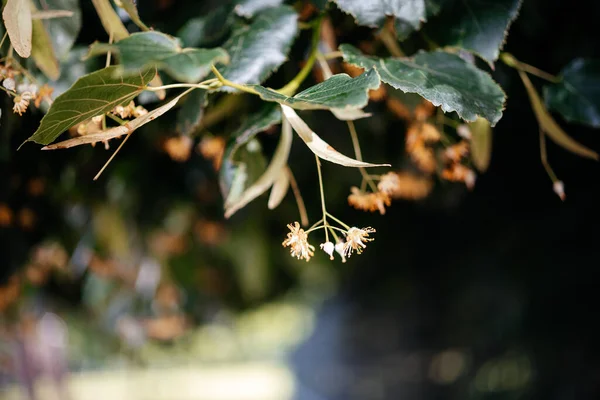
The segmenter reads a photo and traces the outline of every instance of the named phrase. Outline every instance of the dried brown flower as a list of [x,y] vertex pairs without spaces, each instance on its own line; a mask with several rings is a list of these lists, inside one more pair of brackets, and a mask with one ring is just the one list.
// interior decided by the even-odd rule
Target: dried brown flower
[[391,205],[391,199],[386,193],[380,192],[372,193],[374,192],[362,192],[356,187],[351,187],[351,193],[348,197],[348,203],[353,207],[360,210],[371,212],[379,211],[382,216],[386,213],[385,207]]
[[394,199],[400,199],[417,200],[426,197],[431,191],[433,184],[430,179],[413,174],[404,172],[403,173],[389,172],[381,177],[378,187],[379,190]]
[[292,257],[296,257],[298,259],[304,259],[308,262],[313,255],[314,257],[314,252],[315,248],[308,243],[308,234],[301,228],[299,223],[295,221],[294,225],[290,224],[286,226],[291,230],[287,235],[287,239],[282,242],[283,247],[290,247],[291,255]]

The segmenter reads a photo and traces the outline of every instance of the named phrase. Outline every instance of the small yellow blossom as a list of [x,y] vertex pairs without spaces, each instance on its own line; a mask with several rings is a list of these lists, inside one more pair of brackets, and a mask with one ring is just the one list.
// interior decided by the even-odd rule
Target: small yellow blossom
[[348,203],[353,207],[360,210],[372,212],[379,211],[381,215],[384,215],[386,211],[385,207],[391,205],[391,199],[387,194],[382,192],[370,193],[361,192],[357,187],[351,187],[351,193],[348,197]]
[[374,239],[369,237],[369,234],[375,232],[375,229],[369,227],[361,229],[355,227],[351,227],[346,234],[346,242],[343,249],[345,255],[350,257],[353,251],[357,251],[357,254],[361,254],[363,249],[366,248],[366,242],[373,241]]
[[21,116],[27,109],[29,105],[32,98],[32,94],[29,92],[23,92],[22,94],[15,96],[14,101],[13,113],[17,113]]
[[292,257],[296,257],[298,259],[304,259],[308,262],[313,255],[314,257],[314,246],[310,245],[307,240],[308,239],[308,235],[304,230],[300,228],[300,224],[296,221],[293,226],[291,223],[286,226],[292,231],[287,234],[287,239],[283,241],[282,245],[285,247],[290,247],[291,255]]

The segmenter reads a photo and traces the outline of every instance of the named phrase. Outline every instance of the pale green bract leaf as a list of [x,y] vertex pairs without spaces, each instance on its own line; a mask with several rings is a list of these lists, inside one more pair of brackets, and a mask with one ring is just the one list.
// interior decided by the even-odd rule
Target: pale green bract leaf
[[392,16],[399,20],[408,24],[414,28],[418,28],[426,16],[425,0],[372,0],[368,1],[362,0],[334,0],[341,10],[353,16],[356,20],[358,24],[373,27],[378,27],[382,25],[387,16]]
[[282,104],[281,106],[284,117],[287,119],[296,132],[314,154],[323,159],[333,163],[348,167],[370,167],[391,166],[388,164],[373,164],[355,160],[340,153],[322,139],[313,131],[308,126],[297,114],[291,107]]
[[471,149],[470,147],[472,161],[476,168],[481,172],[485,172],[487,169],[490,163],[492,151],[492,130],[488,121],[482,118],[478,118],[476,121],[469,124],[469,128],[472,136],[471,139]]
[[255,181],[264,170],[264,158],[260,149],[260,145],[254,139],[256,135],[280,123],[282,118],[280,108],[277,104],[265,103],[259,111],[245,120],[239,128],[232,133],[226,146],[219,175],[219,182],[226,206],[236,201],[249,183]]
[[[230,64],[220,71],[225,78],[239,84],[259,84],[263,81],[285,61],[294,39],[298,31],[297,15],[293,8],[288,6],[281,6],[274,8],[270,8],[260,13],[250,25],[237,29],[223,46],[230,56]],[[226,91],[235,91],[230,88],[222,88]]]
[[42,20],[33,20],[32,23],[32,44],[31,57],[34,61],[37,67],[51,80],[57,80],[60,76],[59,63],[54,52],[53,45],[49,35]]
[[139,27],[144,30],[150,30],[140,19],[136,4],[135,4],[134,0],[121,0],[121,4],[123,9],[127,12],[132,21]]
[[225,206],[225,218],[229,218],[236,212],[267,191],[277,180],[287,164],[287,162],[291,148],[293,136],[292,132],[292,128],[289,122],[283,119],[283,121],[280,140],[273,157],[269,165],[263,174],[238,197],[234,202],[228,201]]
[[289,175],[286,167],[279,172],[279,174],[274,183],[271,190],[268,201],[268,209],[272,210],[278,207],[278,205],[282,202],[286,195],[290,185]]
[[79,0],[34,0],[41,12],[46,12],[50,13],[54,10],[63,10],[71,12],[70,16],[59,17],[48,19],[44,23],[49,34],[56,57],[60,61],[68,57],[70,51],[76,40],[81,28],[81,13]]
[[452,2],[442,10],[438,17],[430,22],[425,29],[427,34],[438,45],[462,48],[475,53],[491,64],[497,60],[511,24],[518,15],[522,0],[461,0]]
[[475,121],[479,115],[488,120],[494,126],[501,118],[505,100],[505,94],[497,83],[485,72],[468,63],[458,56],[441,51],[418,53],[414,58],[380,58],[362,55],[354,46],[344,44],[339,47],[346,61],[364,68],[376,68],[382,81],[403,92],[419,94],[436,106],[440,106],[444,112],[456,112],[462,118],[468,121]]
[[561,114],[566,121],[580,123],[596,128],[600,128],[600,60],[575,59],[560,73],[561,81],[555,84],[544,87],[544,95],[546,104],[548,108]]
[[[356,78],[352,78],[346,74],[337,74],[324,81],[301,92],[292,97],[285,96],[271,89],[256,85],[251,86],[259,95],[264,100],[284,104],[298,110],[314,110],[318,109],[331,110],[344,119],[353,119],[354,113],[346,112],[353,110],[360,109],[367,105],[369,99],[368,94],[369,90],[377,89],[380,85],[380,80],[378,74],[374,69],[370,69]],[[348,114],[351,118],[343,118]],[[366,116],[369,114],[360,114],[360,116]]]
[[229,57],[225,50],[219,48],[209,49],[181,48],[179,40],[159,32],[151,32],[136,33],[112,45],[100,43],[94,43],[90,48],[90,56],[103,54],[109,51],[114,51],[118,54],[124,73],[135,73],[141,69],[155,67],[165,71],[179,81],[195,83],[209,74],[211,65],[217,63],[228,63]]
[[579,143],[565,132],[552,117],[546,108],[543,102],[526,73],[522,71],[518,71],[527,91],[532,107],[541,130],[551,138],[555,143],[568,150],[583,157],[599,160],[598,153]]
[[27,58],[30,56],[32,47],[32,22],[30,0],[7,0],[2,14],[3,20],[11,43],[16,52],[23,58]]
[[125,135],[126,133],[128,135],[137,129],[161,116],[166,112],[173,108],[181,98],[187,94],[187,92],[181,94],[162,106],[159,107],[122,125],[97,133],[80,136],[54,144],[43,147],[42,150],[47,150],[64,149],[86,144],[102,142]]
[[71,88],[56,98],[48,112],[41,121],[39,128],[27,141],[33,141],[40,144],[46,145],[52,142],[63,132],[70,128],[95,116],[109,112],[118,105],[125,105],[135,98],[153,78],[157,74],[154,69],[147,70],[135,76],[124,77],[118,75],[117,66],[111,66],[79,78]]
[[279,6],[283,4],[283,0],[237,0],[237,3],[234,9],[235,13],[243,17],[251,18],[259,12],[266,9]]

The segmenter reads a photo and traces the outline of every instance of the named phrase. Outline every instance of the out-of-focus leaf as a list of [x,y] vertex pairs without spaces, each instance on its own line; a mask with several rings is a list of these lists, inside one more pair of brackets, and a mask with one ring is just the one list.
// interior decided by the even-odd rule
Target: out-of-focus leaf
[[278,178],[281,172],[285,169],[288,159],[293,137],[291,124],[284,119],[283,120],[280,140],[272,159],[269,165],[263,174],[251,185],[233,202],[226,202],[225,207],[225,218],[229,218],[236,212],[267,191],[275,182]]
[[127,12],[132,21],[139,27],[143,30],[148,31],[149,29],[141,20],[134,0],[121,0],[121,4],[123,9]]
[[544,96],[546,104],[550,110],[553,110],[561,114],[567,121],[585,124],[596,128],[600,128],[600,60],[595,60],[575,59],[568,66],[564,68],[560,75],[561,80],[558,83],[544,87]]
[[556,122],[547,110],[536,90],[525,72],[519,71],[520,76],[526,88],[533,109],[541,129],[556,143],[562,147],[580,156],[598,160],[598,154],[594,151],[582,145],[569,136]]
[[289,188],[290,183],[287,168],[285,168],[280,171],[278,176],[274,183],[272,188],[270,194],[268,202],[268,208],[272,210],[276,208],[282,201],[285,197]]
[[275,104],[265,104],[257,113],[252,115],[232,134],[226,146],[221,169],[219,173],[219,182],[223,196],[226,200],[226,204],[235,202],[249,183],[254,182],[265,169],[265,161],[259,143],[253,139],[256,135],[281,122],[281,112],[279,106]]
[[322,159],[341,165],[349,167],[368,167],[391,166],[388,164],[373,164],[355,160],[340,153],[322,139],[313,131],[307,125],[296,113],[291,107],[282,104],[281,107],[285,118],[289,121],[291,125],[312,152]]
[[476,121],[469,124],[469,128],[471,132],[471,146],[470,150],[473,163],[480,172],[485,172],[489,165],[491,159],[492,149],[492,130],[489,122],[482,118],[478,118]]
[[177,37],[181,38],[184,46],[189,47],[201,47],[214,45],[224,39],[231,29],[233,19],[232,6],[230,3],[218,7],[211,11],[207,14],[200,17],[189,19],[177,33]]
[[119,41],[129,36],[129,33],[123,24],[118,15],[113,8],[109,0],[91,0],[94,6],[104,28],[108,35],[112,37],[114,41]]
[[120,126],[115,127],[102,132],[80,136],[54,144],[43,147],[42,150],[47,150],[64,149],[86,144],[102,142],[127,134],[128,135],[145,124],[152,121],[161,116],[175,106],[181,97],[188,94],[184,92],[167,103],[155,109]]
[[33,30],[32,45],[31,56],[38,68],[51,80],[56,80],[59,78],[60,74],[59,64],[55,54],[51,40],[42,20],[35,20],[32,22]]
[[[425,0],[425,15],[427,20],[436,15],[437,15],[446,4],[455,0]],[[397,37],[401,41],[406,39],[409,35],[419,28],[420,26],[415,27],[406,21],[398,19],[394,23]]]
[[44,24],[52,42],[52,46],[57,59],[61,60],[67,57],[76,40],[81,28],[81,17],[80,2],[77,0],[34,0],[37,6],[38,12],[44,12],[51,13],[60,10],[64,10],[73,14],[67,17],[55,18],[50,19],[44,22]]
[[208,103],[206,90],[198,89],[188,95],[178,111],[176,119],[176,130],[183,135],[191,135],[197,129],[201,122],[206,107]]
[[265,9],[279,6],[283,4],[283,0],[237,0],[236,5],[234,9],[237,14],[243,17],[250,18],[254,17],[257,13]]
[[407,23],[415,28],[419,27],[421,22],[425,20],[426,15],[425,10],[425,0],[375,0],[371,1],[357,0],[332,0],[338,5],[341,10],[354,16],[358,24],[373,27],[378,27],[382,25],[387,16],[392,16],[399,20]]
[[373,68],[355,78],[351,78],[348,74],[337,74],[324,81],[301,92],[292,97],[285,96],[271,89],[256,85],[251,86],[258,93],[263,100],[284,104],[293,108],[301,110],[322,109],[333,110],[341,112],[353,109],[360,109],[367,105],[369,99],[368,94],[369,90],[377,89],[380,84],[379,76]]
[[32,22],[30,0],[7,0],[2,15],[5,27],[12,45],[15,50],[21,57],[26,58],[30,56],[32,48]]
[[[230,56],[230,64],[221,71],[224,77],[239,84],[259,84],[264,80],[285,61],[298,30],[297,25],[297,15],[293,8],[285,6],[268,9],[259,14],[250,25],[241,27],[234,32],[232,36],[223,46]],[[232,90],[230,87],[223,90]]]
[[522,0],[496,0],[492,1],[486,0],[456,0],[447,5],[435,20],[431,20],[425,29],[429,37],[437,44],[441,46],[449,46],[463,48],[478,55],[491,64],[498,59],[500,50],[504,42],[511,24],[517,17]]
[[108,112],[118,105],[125,105],[135,98],[152,79],[156,73],[155,69],[148,70],[136,76],[125,77],[118,75],[117,66],[111,66],[81,77],[69,90],[56,98],[48,112],[42,120],[38,129],[27,141],[33,141],[40,144],[46,145],[52,142],[63,132],[71,127],[91,118]]
[[179,40],[159,32],[147,32],[135,33],[124,39],[114,44],[94,43],[90,48],[90,56],[103,54],[109,51],[114,51],[118,54],[124,73],[136,73],[143,68],[154,67],[164,70],[176,79],[181,81],[193,83],[197,82],[209,73],[211,65],[215,63],[226,63],[229,59],[227,54],[222,48],[207,49],[181,48]]
[[485,72],[468,63],[458,56],[441,51],[418,53],[414,58],[379,58],[362,55],[357,49],[350,45],[344,44],[339,47],[346,61],[364,68],[375,68],[379,73],[381,80],[395,88],[410,93],[417,93],[446,112],[456,111],[460,117],[468,121],[475,121],[478,116],[484,117],[494,126],[501,118],[505,100],[505,94],[497,83]]

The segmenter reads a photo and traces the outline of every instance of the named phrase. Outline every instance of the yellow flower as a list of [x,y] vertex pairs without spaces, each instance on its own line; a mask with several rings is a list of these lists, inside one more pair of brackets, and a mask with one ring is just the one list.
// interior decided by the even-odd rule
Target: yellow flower
[[391,201],[388,195],[382,192],[370,193],[361,192],[357,187],[351,187],[351,193],[348,197],[348,203],[353,207],[360,210],[372,212],[379,211],[381,215],[384,215],[386,211],[385,206],[391,206]]
[[369,237],[369,234],[375,232],[375,229],[369,227],[361,229],[355,227],[351,227],[346,234],[346,242],[343,251],[346,256],[350,257],[353,251],[357,251],[357,254],[361,254],[363,249],[366,248],[366,242],[373,241],[374,239]]
[[30,101],[33,97],[31,92],[26,91],[19,95],[15,96],[14,101],[13,113],[17,113],[21,116],[27,109],[29,105]]
[[293,226],[291,223],[286,226],[292,231],[287,234],[287,239],[283,241],[282,245],[285,247],[290,247],[291,255],[292,257],[296,257],[298,259],[304,259],[308,262],[313,255],[314,257],[314,246],[310,245],[307,240],[308,239],[308,235],[304,230],[300,228],[300,224],[296,221]]
[[393,172],[389,172],[382,176],[378,185],[379,191],[384,193],[394,199],[402,199],[417,200],[426,197],[430,192],[433,186],[431,180],[411,173],[403,172],[399,173]]

